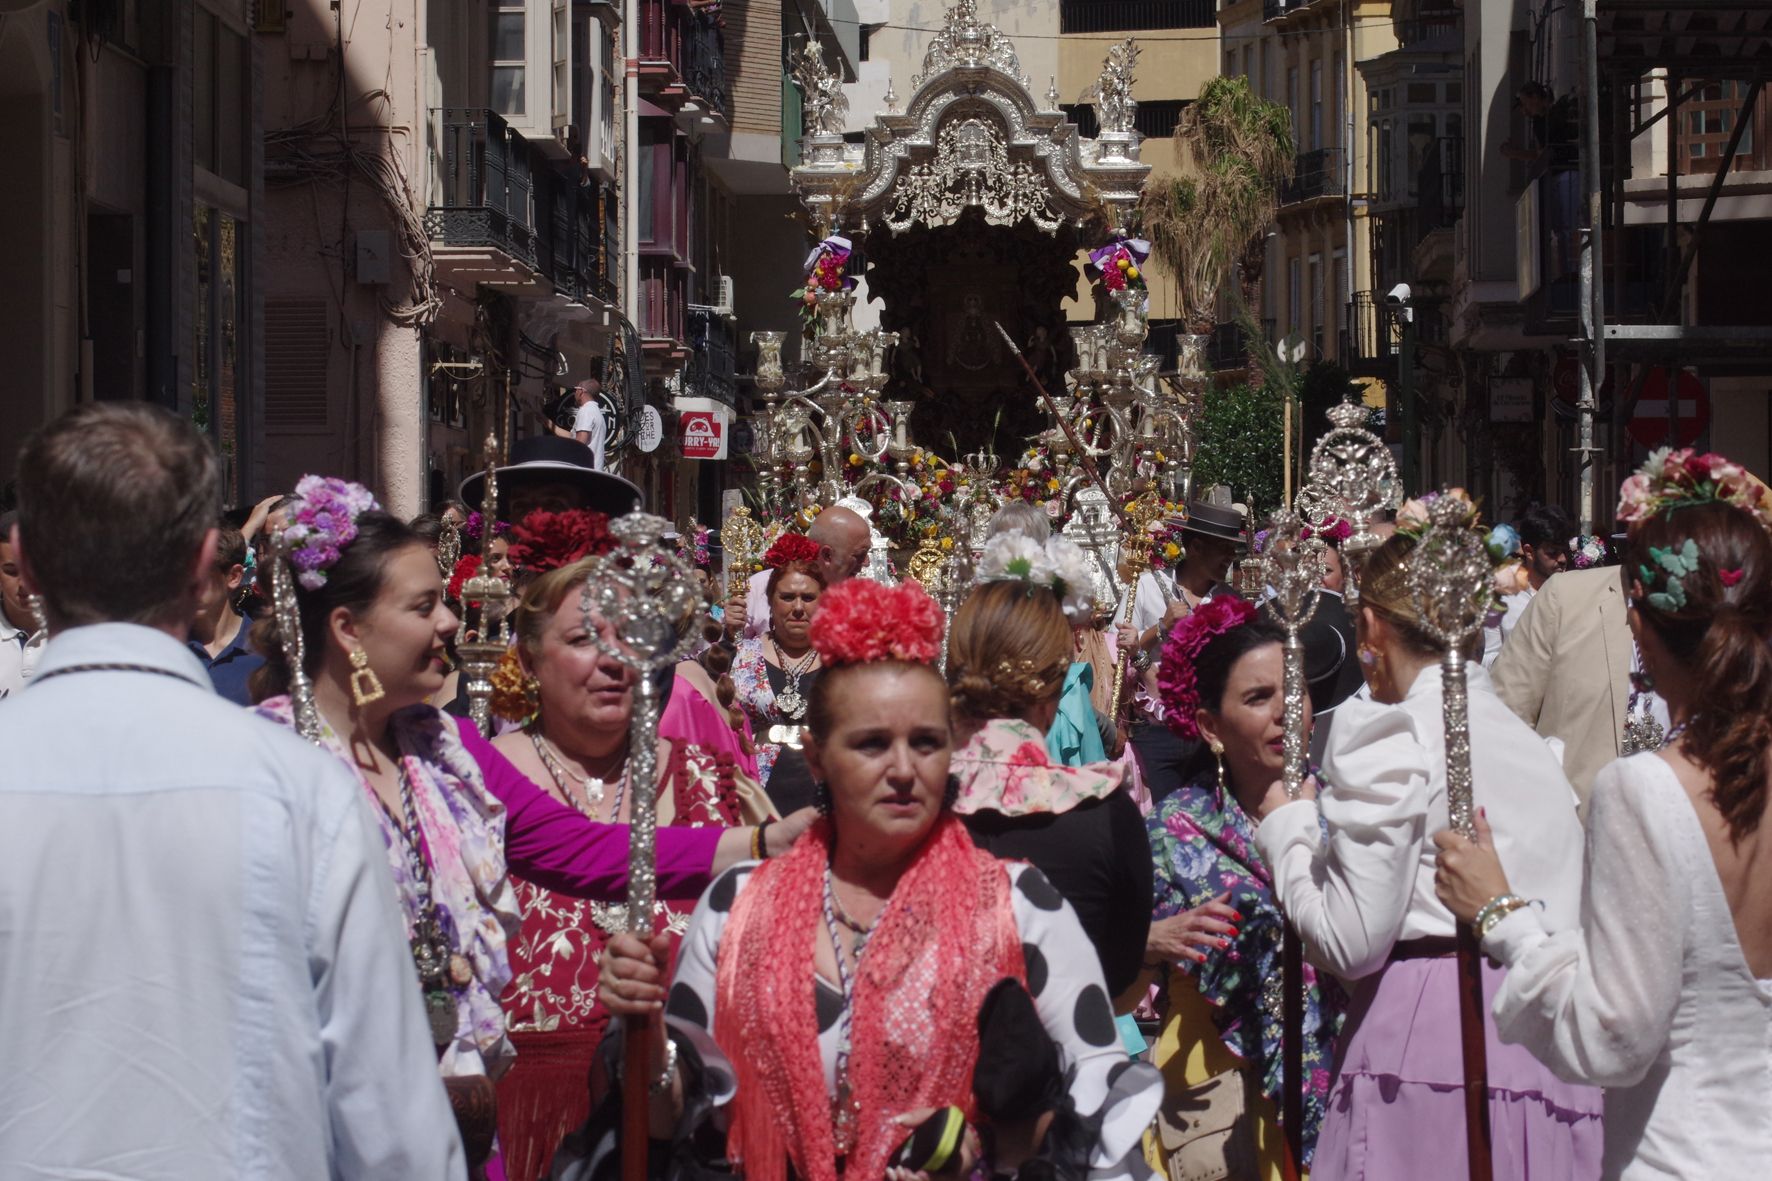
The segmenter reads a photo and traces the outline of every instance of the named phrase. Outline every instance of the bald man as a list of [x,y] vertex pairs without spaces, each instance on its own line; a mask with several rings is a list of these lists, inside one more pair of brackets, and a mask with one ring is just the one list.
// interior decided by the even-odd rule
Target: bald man
[[[865,565],[872,536],[867,521],[853,510],[841,507],[830,507],[821,511],[807,530],[807,537],[820,546],[819,562],[828,587],[858,575]],[[764,570],[752,576],[748,583],[744,637],[752,638],[768,633],[770,621],[767,586],[770,571]]]

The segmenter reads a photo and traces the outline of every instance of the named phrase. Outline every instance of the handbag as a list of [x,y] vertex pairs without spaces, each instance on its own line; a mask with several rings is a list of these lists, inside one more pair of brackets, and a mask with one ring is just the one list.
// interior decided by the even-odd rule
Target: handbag
[[1248,1077],[1243,1069],[1232,1069],[1185,1088],[1169,1088],[1157,1116],[1159,1146],[1166,1165],[1168,1181],[1256,1181],[1260,1178],[1253,1114],[1247,1095]]

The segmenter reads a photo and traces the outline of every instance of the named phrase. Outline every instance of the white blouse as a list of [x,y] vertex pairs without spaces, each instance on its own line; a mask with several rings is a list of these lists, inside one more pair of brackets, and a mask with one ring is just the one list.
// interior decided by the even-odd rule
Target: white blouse
[[1683,786],[1666,762],[1652,752],[1612,762],[1597,777],[1589,802],[1586,887],[1579,927],[1552,933],[1531,909],[1514,911],[1493,928],[1484,949],[1511,967],[1493,1005],[1502,1039],[1524,1045],[1566,1080],[1605,1086],[1605,1179],[1745,1177],[1755,1175],[1772,1156],[1772,981],[1757,980],[1748,967],[1701,823]]
[[[1069,1094],[1079,1115],[1102,1114],[1101,1135],[1090,1160],[1091,1181],[1152,1176],[1140,1153],[1142,1135],[1155,1116],[1164,1091],[1161,1076],[1148,1065],[1132,1063],[1121,1044],[1096,953],[1073,911],[1039,870],[1025,863],[1003,862],[1011,881],[1012,909],[1027,962],[1028,988],[1043,1026],[1056,1045]],[[680,949],[666,1008],[667,1022],[690,1037],[704,1057],[715,1047],[707,1036],[715,1027],[716,965],[719,946],[735,900],[759,863],[748,862],[733,866],[712,883],[697,906]],[[843,998],[839,988],[815,973],[811,981],[820,1028],[818,1040],[827,1086],[834,1092]],[[710,1073],[713,1102],[720,1105],[731,1099],[731,1069],[721,1060]]]
[[[1322,770],[1328,787],[1314,806],[1308,801],[1292,802],[1273,811],[1256,830],[1256,842],[1273,873],[1280,903],[1300,933],[1312,962],[1348,981],[1380,971],[1398,940],[1454,934],[1455,920],[1436,895],[1434,834],[1448,827],[1441,669],[1433,664],[1422,671],[1400,704],[1384,705],[1355,697],[1338,708]],[[1583,837],[1574,794],[1552,749],[1499,699],[1480,664],[1467,665],[1474,802],[1486,811],[1497,849],[1517,893],[1541,903],[1544,924],[1553,931],[1573,926],[1578,916]],[[1327,839],[1320,834],[1318,811],[1327,822]]]

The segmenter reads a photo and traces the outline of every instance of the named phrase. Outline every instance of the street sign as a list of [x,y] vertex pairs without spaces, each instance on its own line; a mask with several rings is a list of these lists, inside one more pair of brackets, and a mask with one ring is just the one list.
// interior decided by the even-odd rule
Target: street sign
[[635,444],[641,452],[649,453],[657,449],[663,438],[663,420],[657,409],[651,405],[646,405],[641,410],[639,426],[635,435]]
[[1680,370],[1675,384],[1674,407],[1677,417],[1677,428],[1673,442],[1669,444],[1669,404],[1667,375],[1664,367],[1656,366],[1648,371],[1643,380],[1641,394],[1627,428],[1632,439],[1647,450],[1667,445],[1682,447],[1693,445],[1708,425],[1711,413],[1710,396],[1703,383],[1689,370]]
[[1488,381],[1490,419],[1491,423],[1530,423],[1536,419],[1534,385],[1530,378],[1520,377],[1501,377],[1491,376]]

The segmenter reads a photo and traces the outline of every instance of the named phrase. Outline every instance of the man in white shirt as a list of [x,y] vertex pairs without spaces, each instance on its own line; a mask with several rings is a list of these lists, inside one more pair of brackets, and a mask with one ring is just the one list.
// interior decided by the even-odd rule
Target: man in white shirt
[[10,541],[12,527],[16,522],[17,512],[0,513],[0,701],[22,690],[31,675],[41,648],[30,643],[35,629],[34,619],[27,603],[16,552]]
[[599,401],[600,382],[594,378],[579,383],[575,390],[576,408],[571,436],[591,450],[593,468],[598,471],[606,471],[606,458],[607,422]]
[[20,456],[20,523],[11,538],[27,582],[43,596],[53,636],[29,689],[1,707],[0,892],[0,1059],[16,1067],[0,1073],[0,1171],[9,1176],[254,1181],[466,1178],[462,1148],[440,1078],[383,850],[355,780],[328,755],[217,697],[201,664],[185,645],[202,582],[216,557],[219,463],[191,424],[141,402],[87,403],[39,431]]

